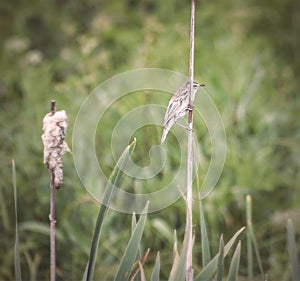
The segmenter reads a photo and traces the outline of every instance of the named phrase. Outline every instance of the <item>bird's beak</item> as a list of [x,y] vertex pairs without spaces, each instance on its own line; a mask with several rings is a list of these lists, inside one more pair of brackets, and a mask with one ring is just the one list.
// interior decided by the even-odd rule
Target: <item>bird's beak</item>
[[200,87],[204,87],[205,85],[206,84],[201,84],[197,83],[197,87],[199,88]]

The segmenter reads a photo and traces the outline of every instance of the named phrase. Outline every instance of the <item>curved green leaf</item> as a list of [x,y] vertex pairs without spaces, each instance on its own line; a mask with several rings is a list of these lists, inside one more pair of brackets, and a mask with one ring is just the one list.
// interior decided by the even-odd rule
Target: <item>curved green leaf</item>
[[[133,212],[132,217],[131,229],[131,233],[133,234],[136,227],[137,221],[135,212]],[[141,257],[142,253],[141,255],[141,250],[139,246],[138,251],[136,257],[135,261],[136,260],[140,259],[138,258]],[[135,277],[139,279],[137,280],[141,279],[141,274],[139,273],[137,273],[137,277]]]
[[241,245],[241,241],[240,240],[237,246],[233,256],[231,262],[228,275],[227,281],[236,281],[238,276],[238,272],[240,260]]
[[153,269],[151,277],[151,281],[159,281],[160,279],[159,280],[160,268],[160,254],[158,251],[156,258],[155,264]]
[[169,281],[185,280],[186,272],[186,260],[188,248],[189,243],[193,242],[188,240],[190,239],[191,219],[189,213],[190,212],[187,212],[186,219],[186,229],[183,243],[182,247],[182,251],[181,251],[179,256],[177,255],[175,256],[173,264],[169,278]]
[[112,198],[117,192],[116,187],[119,183],[125,167],[127,163],[129,158],[135,147],[136,143],[136,139],[134,139],[132,143],[128,145],[120,157],[108,181],[105,191],[103,199],[103,203],[100,208],[97,219],[95,229],[93,236],[91,249],[89,259],[83,278],[83,280],[87,280],[91,281],[94,277],[94,271],[96,262],[98,246],[100,238],[103,222],[105,216],[107,212]]
[[137,222],[136,226],[127,246],[124,254],[121,260],[116,276],[115,276],[114,280],[118,281],[121,280],[128,280],[130,276],[130,271],[133,265],[136,260],[136,258],[140,244],[141,239],[145,225],[147,214],[149,203],[148,201],[147,203],[138,222]]
[[199,199],[200,220],[201,232],[201,238],[202,256],[202,266],[204,267],[208,264],[211,259],[211,256],[209,246],[209,242],[208,238],[207,231],[204,214],[202,203],[201,199],[200,201]]
[[[194,281],[205,281],[211,278],[212,276],[215,272],[217,268],[218,260],[218,255],[216,255],[202,270],[195,278]],[[224,249],[224,257],[226,256],[237,238],[245,228],[245,226],[235,233],[235,234],[225,246]]]
[[223,233],[220,238],[219,249],[218,257],[217,274],[217,281],[222,281],[223,270],[224,258],[224,246]]

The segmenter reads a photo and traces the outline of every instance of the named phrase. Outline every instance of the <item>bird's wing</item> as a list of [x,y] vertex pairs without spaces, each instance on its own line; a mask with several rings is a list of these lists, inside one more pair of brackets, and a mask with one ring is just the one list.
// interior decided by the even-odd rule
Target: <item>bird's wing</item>
[[178,96],[176,92],[172,97],[168,105],[166,113],[164,119],[164,125],[169,122],[169,120],[175,117],[183,111],[188,107],[188,100],[186,96],[188,93],[188,92],[183,96]]

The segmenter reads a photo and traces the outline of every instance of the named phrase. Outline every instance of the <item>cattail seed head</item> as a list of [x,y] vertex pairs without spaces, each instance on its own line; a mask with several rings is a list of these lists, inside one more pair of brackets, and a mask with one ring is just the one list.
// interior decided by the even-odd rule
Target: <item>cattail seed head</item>
[[54,187],[58,189],[62,186],[63,182],[63,166],[62,157],[65,152],[71,152],[65,140],[66,131],[67,127],[67,116],[65,110],[55,112],[51,112],[46,115],[43,120],[43,129],[44,133],[41,137],[44,145],[44,163],[53,177],[53,183]]

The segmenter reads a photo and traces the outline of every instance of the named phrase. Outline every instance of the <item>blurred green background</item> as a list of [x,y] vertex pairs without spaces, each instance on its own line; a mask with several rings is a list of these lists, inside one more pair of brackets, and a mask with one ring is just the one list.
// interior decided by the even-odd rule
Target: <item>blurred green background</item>
[[[17,170],[19,222],[23,280],[45,280],[49,278],[49,239],[47,230],[49,209],[49,175],[43,163],[41,135],[42,121],[52,99],[56,100],[58,109],[65,109],[69,117],[67,142],[71,144],[72,128],[78,110],[83,100],[97,85],[116,74],[141,67],[158,67],[188,74],[190,7],[189,1],[131,0],[42,1],[34,0],[24,1],[17,0],[0,2],[1,69],[0,82],[0,176],[0,280],[14,280],[14,221],[11,160],[15,159]],[[202,1],[196,2],[195,79],[205,83],[222,116],[226,130],[228,151],[224,171],[214,192],[203,202],[207,218],[213,254],[217,252],[218,238],[223,232],[226,240],[245,223],[245,196],[250,193],[253,198],[253,216],[257,239],[265,270],[270,280],[290,280],[286,242],[286,219],[292,217],[298,236],[300,232],[300,164],[300,100],[299,96],[300,68],[300,2],[296,0]],[[67,154],[64,159],[65,183],[57,198],[57,252],[58,280],[81,280],[87,258],[98,207],[83,188],[77,176],[71,155]],[[184,231],[184,202],[180,201],[168,208],[149,216],[143,240],[144,248],[152,248],[147,262],[151,268],[157,251],[161,252],[163,272],[161,278],[166,278],[171,266],[173,228],[176,228],[181,239]],[[130,234],[131,216],[110,211],[100,246],[96,277],[102,280],[109,280],[118,264]],[[147,133],[140,133],[134,157],[141,163],[147,163],[149,147],[159,142],[161,130],[149,127]],[[109,146],[110,131],[100,130],[99,139],[104,170],[109,174],[114,165]],[[196,202],[194,220],[197,241],[194,248],[195,271],[199,271],[201,263],[198,210]],[[126,110],[126,103],[108,119],[100,125],[108,129]],[[209,163],[209,137],[200,131],[199,139]],[[247,275],[245,242],[242,248],[240,276]],[[134,104],[144,104],[151,101],[146,97],[135,97]],[[176,146],[168,143],[171,154],[176,155]],[[168,172],[156,181],[168,181]],[[167,98],[160,103],[167,105]]]

